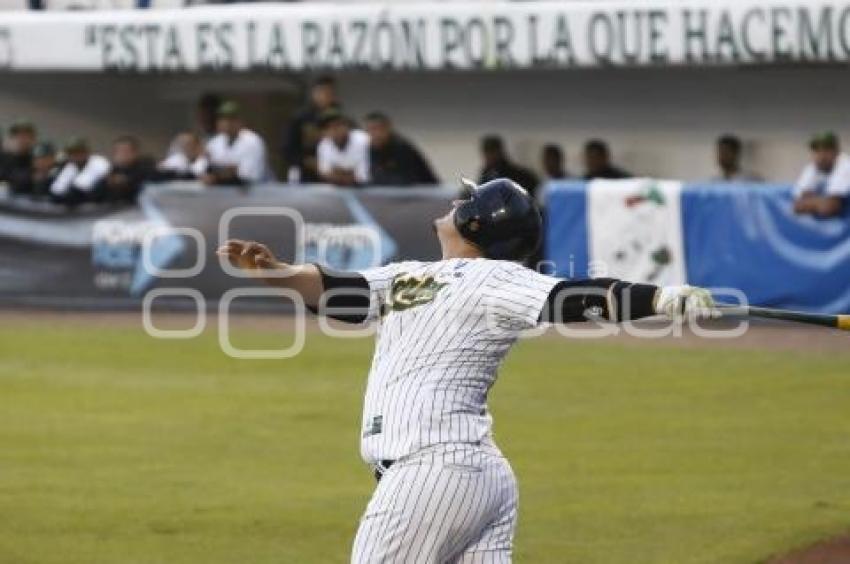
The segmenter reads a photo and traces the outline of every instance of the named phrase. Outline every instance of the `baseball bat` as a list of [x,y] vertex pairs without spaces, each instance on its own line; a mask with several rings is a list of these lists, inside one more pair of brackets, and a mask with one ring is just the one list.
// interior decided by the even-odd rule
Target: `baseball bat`
[[749,306],[717,305],[722,317],[729,317],[738,318],[743,317],[771,319],[823,326],[846,331],[850,331],[850,314],[842,314],[836,315],[822,314]]

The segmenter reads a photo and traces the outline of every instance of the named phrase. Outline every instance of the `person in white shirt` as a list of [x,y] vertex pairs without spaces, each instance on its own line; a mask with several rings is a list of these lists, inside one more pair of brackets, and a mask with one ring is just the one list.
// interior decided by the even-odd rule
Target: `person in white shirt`
[[80,138],[73,138],[65,145],[64,149],[67,159],[63,166],[50,187],[50,195],[54,201],[71,205],[75,205],[85,201],[93,201],[98,199],[98,192],[102,187],[102,182],[111,170],[111,164],[106,157],[91,153],[87,140]]
[[200,178],[207,184],[242,185],[268,181],[270,177],[267,165],[265,143],[259,135],[244,126],[238,105],[233,102],[224,102],[218,111],[217,129],[219,133],[209,141],[206,148],[210,164],[209,170]]
[[370,179],[369,170],[369,162],[370,140],[368,134],[361,130],[352,128],[350,120],[342,114],[335,110],[330,110],[321,115],[320,123],[323,133],[323,138],[320,142],[317,149],[318,168],[321,179],[325,182],[340,186],[352,186],[368,184]]
[[158,166],[160,180],[189,180],[202,177],[207,171],[209,167],[209,160],[206,155],[204,145],[199,134],[192,132],[181,132],[175,142],[176,150],[164,159]]
[[797,214],[810,215],[823,218],[838,216],[843,213],[845,202],[850,194],[850,156],[840,151],[839,138],[832,132],[824,132],[813,137],[810,143],[812,161],[803,170],[795,186],[795,199],[794,210]]

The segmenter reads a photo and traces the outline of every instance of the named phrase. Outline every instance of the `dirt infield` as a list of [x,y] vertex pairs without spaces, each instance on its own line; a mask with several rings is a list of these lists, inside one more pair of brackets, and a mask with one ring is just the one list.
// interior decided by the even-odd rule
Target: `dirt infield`
[[[850,355],[850,333],[827,328],[789,323],[761,321],[752,323],[743,335],[732,338],[705,338],[685,329],[681,336],[671,336],[647,338],[631,335],[621,330],[618,335],[590,338],[594,342],[608,342],[639,346],[660,346],[797,351],[823,354],[845,353]],[[12,309],[0,311],[0,322],[9,324],[20,323],[32,323],[128,327],[143,327],[141,312],[86,312]],[[236,314],[231,316],[230,323],[236,328],[263,331],[291,331],[294,327],[294,319],[292,315],[254,314]],[[195,319],[193,314],[183,313],[154,313],[152,321],[156,327],[172,329],[191,327]],[[544,338],[576,340],[588,339],[586,332],[579,336],[562,335],[553,329],[544,334]],[[218,323],[218,316],[212,313],[207,316],[206,331],[214,331]],[[309,316],[306,322],[306,331],[313,332],[321,330],[315,317]],[[710,322],[705,328],[716,330],[730,327],[722,322]],[[656,321],[638,323],[638,327],[654,329],[661,327]],[[343,324],[332,324],[338,328],[345,328]],[[585,329],[576,324],[572,328]]]
[[819,542],[804,548],[793,551],[787,554],[775,557],[768,560],[765,564],[845,564],[850,563],[850,534],[836,538]]

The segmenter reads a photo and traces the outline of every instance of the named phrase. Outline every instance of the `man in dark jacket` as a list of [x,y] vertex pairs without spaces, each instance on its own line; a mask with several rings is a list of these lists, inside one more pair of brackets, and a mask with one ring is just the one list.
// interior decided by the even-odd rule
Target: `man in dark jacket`
[[565,156],[561,147],[558,144],[552,143],[544,145],[541,154],[541,162],[545,177],[549,180],[561,180],[571,177],[565,166]]
[[140,154],[140,142],[133,136],[123,136],[118,138],[113,142],[111,160],[111,170],[104,179],[99,194],[101,199],[110,202],[121,202],[134,203],[146,182],[153,178],[156,172],[153,160]]
[[427,185],[439,184],[439,180],[433,172],[428,162],[413,144],[394,131],[392,123],[388,116],[379,112],[372,112],[366,116],[365,127],[370,139],[370,176],[372,185],[396,186]]
[[14,193],[27,194],[31,192],[32,186],[31,178],[33,157],[32,152],[37,140],[37,133],[34,124],[27,120],[19,120],[11,125],[9,129],[10,145],[10,150],[6,155],[2,165],[3,169],[0,173],[0,180],[6,180]]
[[57,159],[55,146],[51,142],[43,141],[36,144],[32,152],[31,194],[33,198],[39,199],[48,197],[51,186],[61,170],[61,164]]
[[612,164],[610,150],[606,142],[598,139],[594,139],[587,142],[584,149],[585,169],[585,180],[602,179],[622,179],[633,177],[630,173]]
[[481,151],[484,164],[479,176],[479,185],[498,178],[507,178],[523,186],[531,196],[535,197],[539,182],[539,178],[531,170],[516,164],[512,162],[506,152],[502,138],[495,135],[489,135],[482,138],[481,143]]
[[310,95],[310,104],[296,115],[290,124],[284,136],[283,156],[288,168],[287,181],[294,183],[314,183],[322,181],[318,171],[316,152],[317,146],[322,138],[322,129],[319,124],[319,117],[328,110],[341,108],[337,98],[336,81],[332,76],[320,76],[312,84]]

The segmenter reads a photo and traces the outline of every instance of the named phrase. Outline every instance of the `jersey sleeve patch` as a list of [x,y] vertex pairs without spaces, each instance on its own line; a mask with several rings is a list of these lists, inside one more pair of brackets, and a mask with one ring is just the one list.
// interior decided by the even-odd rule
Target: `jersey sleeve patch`
[[501,330],[518,331],[537,327],[542,312],[552,288],[557,284],[558,279],[544,275],[518,264],[504,261],[499,261],[503,263],[494,267],[482,289],[489,317]]

